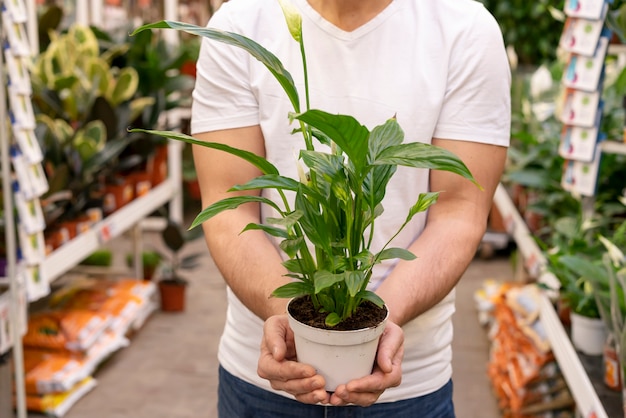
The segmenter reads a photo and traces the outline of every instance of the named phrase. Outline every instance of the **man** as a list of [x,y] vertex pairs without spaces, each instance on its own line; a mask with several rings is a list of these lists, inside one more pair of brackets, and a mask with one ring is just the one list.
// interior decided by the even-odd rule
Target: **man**
[[[284,316],[286,300],[268,297],[274,289],[288,281],[276,242],[259,230],[239,234],[248,223],[257,223],[265,217],[265,208],[249,204],[221,214],[203,225],[209,249],[228,286],[229,307],[218,355],[220,363],[219,417],[320,417],[333,416],[453,418],[451,373],[452,315],[454,311],[454,287],[470,262],[483,235],[494,192],[503,169],[509,139],[510,109],[509,101],[510,75],[499,27],[480,3],[468,0],[292,0],[303,18],[303,31],[309,79],[311,107],[334,113],[350,114],[370,128],[395,115],[405,134],[405,141],[427,142],[450,150],[464,161],[484,190],[452,173],[400,168],[392,180],[384,201],[385,213],[377,223],[377,232],[384,232],[403,219],[419,192],[442,191],[438,201],[424,216],[417,216],[392,243],[407,248],[417,256],[417,260],[385,264],[376,271],[370,285],[389,307],[391,320],[379,344],[376,367],[371,375],[342,385],[331,395],[324,390],[324,380],[311,366],[296,362],[292,336]],[[266,68],[238,48],[204,40],[199,60],[192,116],[192,133],[201,140],[223,143],[265,156],[284,174],[297,178],[295,156],[302,142],[292,136],[287,114],[291,110],[288,99]],[[277,0],[230,0],[214,16],[209,25],[250,37],[278,56],[303,92],[302,64],[298,44],[291,38]],[[227,189],[259,175],[256,169],[236,157],[201,147],[193,148],[204,206],[228,196]]]

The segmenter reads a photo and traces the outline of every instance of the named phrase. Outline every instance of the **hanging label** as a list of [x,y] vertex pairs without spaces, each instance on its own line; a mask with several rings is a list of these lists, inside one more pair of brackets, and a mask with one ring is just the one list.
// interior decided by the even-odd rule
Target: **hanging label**
[[13,130],[13,135],[22,153],[27,161],[32,164],[43,162],[43,153],[35,135],[34,129],[23,129],[14,125]]
[[599,111],[600,99],[600,92],[586,92],[572,89],[568,89],[563,93],[562,104],[562,108],[560,116],[560,121],[565,124],[570,125],[589,128],[594,127],[598,120],[597,117]]
[[22,94],[9,87],[8,91],[10,107],[11,122],[16,128],[25,129],[35,129],[36,123],[30,96]]
[[30,47],[23,22],[14,21],[10,13],[5,8],[2,13],[2,26],[5,31],[8,42],[8,46],[13,52],[14,56],[25,57],[31,56],[31,52]]
[[27,11],[25,3],[23,0],[8,0],[3,3],[7,12],[11,17],[12,20],[17,23],[25,23],[27,20]]
[[591,196],[595,195],[597,185],[598,171],[602,152],[598,148],[595,152],[595,156],[594,160],[590,162],[586,162],[571,160],[565,160],[561,184],[564,190],[584,196]]
[[564,11],[567,16],[597,20],[604,18],[609,4],[604,0],[566,0],[564,6]]
[[605,36],[601,37],[596,50],[593,56],[589,57],[577,54],[571,54],[568,64],[566,65],[562,80],[563,85],[570,88],[592,92],[599,89],[601,77],[603,73],[605,59],[609,43],[609,39]]
[[23,58],[15,56],[11,48],[4,48],[4,54],[8,76],[8,86],[21,94],[30,95],[32,92],[32,87],[29,73]]
[[596,148],[598,137],[598,128],[595,126],[591,128],[586,128],[564,125],[562,129],[561,138],[559,149],[559,155],[566,159],[590,162],[593,160]]
[[593,56],[597,48],[604,25],[604,20],[592,20],[568,17],[566,21],[560,38],[559,45],[563,50],[585,56]]

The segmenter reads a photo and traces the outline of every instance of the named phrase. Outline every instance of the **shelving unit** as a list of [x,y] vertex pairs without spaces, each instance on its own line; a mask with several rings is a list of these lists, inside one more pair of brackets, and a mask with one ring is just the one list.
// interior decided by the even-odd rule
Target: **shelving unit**
[[[136,199],[107,217],[56,250],[38,264],[41,281],[49,284],[77,265],[86,257],[111,240],[129,231],[133,231],[135,259],[135,273],[138,278],[142,275],[141,257],[142,243],[141,239],[142,223],[153,211],[169,203],[170,207],[170,218],[175,221],[182,221],[182,205],[181,172],[182,144],[171,141],[168,145],[168,178],[145,195]],[[0,158],[4,199],[4,224],[6,232],[7,264],[5,276],[9,291],[0,294],[0,300],[9,300],[9,320],[12,361],[0,362],[0,418],[13,416],[14,397],[17,418],[27,418],[23,347],[21,343],[21,332],[25,326],[27,304],[24,286],[17,271],[17,249],[19,245],[15,231],[17,222],[13,215],[15,209],[12,188],[12,165],[10,157],[10,146],[12,142],[11,127],[7,122],[9,111],[7,107],[8,97],[7,90],[4,86],[0,91]],[[28,20],[26,24],[29,36],[36,36],[36,27],[34,23],[36,15],[34,0],[25,0],[28,10]],[[168,130],[180,117],[180,110],[167,115]],[[7,87],[3,56],[0,52],[0,79],[4,80]],[[0,329],[0,349],[6,341]],[[135,320],[134,326],[145,320],[143,316]],[[39,47],[35,44],[31,45],[31,50],[36,51]],[[8,356],[3,356],[1,360],[8,360]]]
[[575,400],[579,411],[586,417],[594,416],[598,418],[609,418],[599,398],[588,375],[571,343],[569,336],[563,327],[552,302],[558,294],[559,280],[546,270],[547,261],[533,238],[524,221],[517,210],[504,186],[500,184],[497,189],[494,198],[494,202],[503,215],[509,232],[516,243],[528,270],[538,281],[550,289],[543,292],[541,302],[540,317],[555,356]]
[[[73,267],[107,242],[116,237],[135,227],[152,212],[170,201],[180,193],[180,182],[170,177],[150,191],[147,195],[136,199],[93,226],[90,230],[80,234],[75,238],[62,246],[46,258],[42,266],[42,273],[50,283]],[[168,145],[170,153],[180,153],[180,147],[178,143],[172,143]]]
[[[495,193],[494,202],[502,214],[508,231],[516,243],[524,261],[525,266],[532,276],[549,289],[554,289],[544,291],[541,303],[540,317],[553,351],[575,400],[578,408],[583,417],[609,418],[609,417],[578,354],[571,343],[570,337],[564,328],[555,310],[553,302],[558,295],[559,281],[554,275],[546,270],[546,260],[512,201],[505,187],[500,184]],[[615,141],[604,141],[599,144],[600,152],[626,155],[626,143]]]

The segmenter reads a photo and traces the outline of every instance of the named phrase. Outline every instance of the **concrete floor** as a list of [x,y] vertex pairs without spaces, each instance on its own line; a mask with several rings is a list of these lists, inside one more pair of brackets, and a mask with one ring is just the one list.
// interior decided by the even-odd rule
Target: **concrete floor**
[[[186,312],[178,314],[156,312],[131,340],[131,345],[118,352],[103,365],[95,375],[98,383],[96,388],[76,403],[64,417],[72,418],[216,418],[217,361],[216,351],[225,313],[225,287],[208,253],[199,267],[186,276],[191,281],[188,291]],[[458,286],[457,309],[455,316],[454,366],[455,401],[457,416],[461,418],[495,418],[500,416],[486,373],[486,364],[488,356],[488,343],[485,330],[479,325],[473,301],[473,293],[487,277],[509,281],[513,276],[508,259],[504,257],[496,257],[489,260],[475,259]],[[204,241],[199,239],[187,244],[183,251],[191,253],[199,251],[206,252]],[[155,242],[148,236],[145,242]]]

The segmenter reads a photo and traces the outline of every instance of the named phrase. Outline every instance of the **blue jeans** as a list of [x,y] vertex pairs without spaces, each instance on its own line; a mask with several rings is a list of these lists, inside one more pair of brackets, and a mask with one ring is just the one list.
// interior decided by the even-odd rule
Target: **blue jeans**
[[218,412],[219,418],[390,418],[455,418],[452,396],[453,389],[451,380],[436,392],[423,396],[401,401],[375,404],[369,407],[349,406],[339,407],[304,404],[257,387],[233,376],[220,366],[219,371]]

